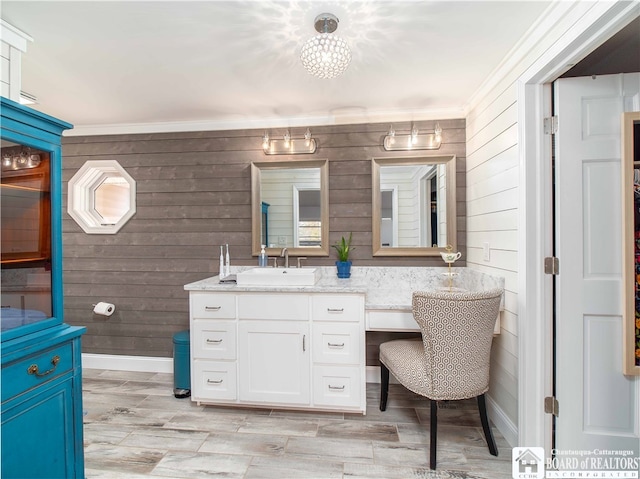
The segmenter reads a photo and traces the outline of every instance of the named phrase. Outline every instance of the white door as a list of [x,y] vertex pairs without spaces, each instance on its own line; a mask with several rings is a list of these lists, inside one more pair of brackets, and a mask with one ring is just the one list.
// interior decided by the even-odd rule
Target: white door
[[262,403],[299,404],[310,404],[310,339],[308,322],[297,321],[241,320],[238,327],[239,354],[238,365],[239,399],[245,401]]
[[640,451],[639,428],[640,389],[638,379],[622,375],[622,266],[621,179],[620,162],[621,154],[620,127],[622,111],[639,108],[640,74],[620,74],[594,77],[562,79],[555,82],[555,110],[559,125],[556,140],[556,244],[561,269],[557,277],[556,380],[556,396],[559,402],[559,414],[556,424],[556,449],[585,450],[599,449]]

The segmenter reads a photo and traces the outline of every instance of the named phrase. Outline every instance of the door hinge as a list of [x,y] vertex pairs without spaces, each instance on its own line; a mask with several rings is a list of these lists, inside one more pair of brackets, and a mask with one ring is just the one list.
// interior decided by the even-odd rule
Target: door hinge
[[559,414],[559,404],[557,400],[554,396],[548,396],[550,397],[545,397],[544,402],[544,409],[545,413],[552,414],[557,417]]
[[544,118],[544,134],[550,135],[555,134],[557,133],[558,127],[558,117],[556,116],[550,116],[552,117]]
[[544,273],[547,274],[554,275],[558,275],[559,273],[559,259],[556,257],[545,257],[544,262]]

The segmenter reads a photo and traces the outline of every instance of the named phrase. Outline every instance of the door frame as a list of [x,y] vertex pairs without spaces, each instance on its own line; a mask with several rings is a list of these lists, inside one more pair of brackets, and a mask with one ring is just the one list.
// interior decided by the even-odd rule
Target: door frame
[[520,189],[519,194],[518,266],[518,446],[541,446],[551,452],[553,434],[551,416],[544,413],[544,397],[551,395],[552,379],[552,304],[553,294],[551,277],[543,273],[544,257],[552,255],[551,154],[551,137],[544,134],[543,119],[550,116],[551,94],[550,84],[562,74],[638,16],[640,8],[634,3],[600,1],[578,19],[572,27],[549,49],[540,56],[517,80]]

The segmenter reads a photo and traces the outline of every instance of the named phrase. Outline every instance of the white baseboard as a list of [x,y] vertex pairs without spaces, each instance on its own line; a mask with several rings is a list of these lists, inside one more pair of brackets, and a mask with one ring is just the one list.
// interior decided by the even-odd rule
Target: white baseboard
[[82,353],[82,365],[83,369],[101,369],[127,371],[165,373],[173,373],[173,359],[162,357],[129,356],[123,355],[114,355]]
[[487,394],[486,399],[488,414],[495,427],[498,429],[507,442],[512,447],[518,447],[518,431],[517,427],[509,418],[506,414],[491,397]]

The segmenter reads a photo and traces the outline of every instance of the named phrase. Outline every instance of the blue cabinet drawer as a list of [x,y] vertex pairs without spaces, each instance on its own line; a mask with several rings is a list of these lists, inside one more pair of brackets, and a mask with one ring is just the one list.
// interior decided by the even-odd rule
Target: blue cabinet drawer
[[67,373],[73,369],[73,346],[70,341],[57,346],[23,358],[2,368],[2,402]]

